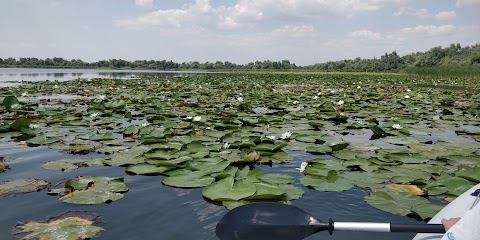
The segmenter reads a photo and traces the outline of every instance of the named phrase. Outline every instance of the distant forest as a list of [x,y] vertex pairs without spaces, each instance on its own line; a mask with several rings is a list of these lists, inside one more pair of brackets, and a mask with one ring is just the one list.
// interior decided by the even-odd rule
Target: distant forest
[[418,72],[429,67],[436,69],[440,67],[448,69],[458,68],[467,69],[473,73],[480,73],[480,43],[472,46],[461,47],[460,44],[452,44],[447,48],[435,47],[425,52],[419,52],[410,54],[403,56],[399,56],[395,51],[391,53],[387,53],[378,58],[368,59],[358,58],[351,60],[332,61],[306,66],[298,66],[288,60],[276,61],[257,61],[242,65],[233,63],[226,61],[208,62],[202,63],[195,61],[179,63],[163,60],[143,60],[129,61],[118,59],[103,60],[90,63],[77,59],[68,60],[57,57],[44,59],[32,58],[0,58],[0,67],[23,67],[46,68],[96,68],[119,69],[172,70],[301,70],[324,71],[359,72],[397,72],[408,71]]

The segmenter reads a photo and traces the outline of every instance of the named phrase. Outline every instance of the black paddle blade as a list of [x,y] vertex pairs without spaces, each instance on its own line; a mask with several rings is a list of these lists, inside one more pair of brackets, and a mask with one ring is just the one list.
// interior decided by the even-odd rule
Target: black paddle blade
[[320,231],[329,229],[329,224],[320,221],[308,213],[294,206],[277,203],[253,203],[235,208],[227,213],[223,217],[218,223],[216,227],[216,235],[222,240],[289,240],[300,240]]

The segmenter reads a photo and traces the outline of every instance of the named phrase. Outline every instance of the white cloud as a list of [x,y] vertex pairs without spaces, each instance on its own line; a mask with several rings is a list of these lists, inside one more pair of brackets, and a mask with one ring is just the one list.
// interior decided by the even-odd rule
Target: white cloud
[[478,0],[457,0],[456,5],[456,6],[461,8],[464,7],[480,7],[480,1]]
[[160,10],[152,12],[146,15],[141,16],[134,19],[124,19],[116,21],[116,25],[120,27],[128,28],[133,29],[140,29],[151,26],[156,26],[168,28],[172,27],[175,28],[185,27],[185,25],[194,25],[198,24],[200,20],[204,18],[208,18],[210,11],[211,7],[209,4],[209,0],[195,0],[197,1],[193,4],[184,5],[181,9],[174,9]]
[[154,0],[135,0],[135,4],[139,6],[145,7],[149,7],[153,6],[153,4]]
[[413,27],[409,27],[400,29],[400,32],[405,33],[426,33],[430,35],[438,35],[450,33],[454,31],[456,27],[453,25],[443,25],[439,26],[431,25],[420,25]]
[[314,27],[310,25],[286,25],[281,28],[277,29],[272,32],[272,35],[282,37],[302,37],[306,36],[306,35],[314,32]]
[[426,17],[430,16],[429,12],[428,10],[424,8],[420,9],[416,9],[409,7],[403,7],[398,10],[398,11],[393,13],[394,16],[411,15],[411,16]]
[[368,30],[359,30],[351,32],[349,34],[350,37],[362,39],[362,38],[365,39],[378,40],[382,39],[382,38],[381,34],[377,32],[373,32]]
[[435,19],[440,20],[448,20],[455,19],[456,17],[456,12],[454,11],[444,11],[437,13],[434,17]]
[[[293,23],[298,24],[306,20],[317,19],[327,16],[336,15],[338,16],[351,17],[355,15],[378,10],[381,8],[390,4],[405,4],[408,0],[306,0],[299,1],[289,0],[237,0],[234,5],[224,5],[216,7],[212,7],[208,0],[195,0],[195,3],[185,5],[181,8],[177,9],[168,9],[158,10],[145,15],[134,18],[118,20],[116,23],[119,27],[139,29],[151,26],[172,27],[179,27],[188,24],[205,27],[217,27],[223,29],[233,29],[252,25],[259,22],[281,20],[288,20]],[[139,3],[152,2],[147,0],[136,0],[137,4]]]

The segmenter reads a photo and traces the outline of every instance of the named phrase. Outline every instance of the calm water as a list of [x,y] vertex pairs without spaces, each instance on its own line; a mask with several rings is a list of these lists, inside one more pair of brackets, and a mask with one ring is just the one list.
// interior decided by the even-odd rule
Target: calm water
[[0,68],[0,87],[13,86],[21,84],[22,81],[42,81],[51,80],[66,81],[81,78],[114,78],[125,79],[143,77],[163,77],[167,76],[172,77],[179,77],[200,74],[205,74],[210,72],[192,71],[160,71],[138,70],[111,70],[89,69],[47,69],[25,68]]
[[[74,155],[64,153],[44,147],[33,147],[18,146],[9,139],[0,138],[0,155],[14,160],[9,160],[10,169],[0,175],[0,181],[24,178],[41,178],[51,182],[53,186],[63,183],[65,179],[74,178],[79,175],[121,177],[125,177],[125,183],[130,189],[121,200],[109,204],[91,205],[74,205],[58,201],[56,196],[49,196],[45,190],[13,197],[0,198],[0,240],[14,239],[11,231],[17,223],[29,220],[39,221],[71,211],[87,211],[94,212],[101,216],[101,227],[107,229],[97,239],[215,239],[215,225],[227,211],[224,207],[213,205],[202,198],[201,189],[178,189],[165,186],[161,184],[163,176],[131,176],[125,173],[123,167],[89,167],[67,172],[45,170],[41,166],[44,162],[57,160],[100,157],[100,154]],[[324,192],[308,189],[299,183],[300,173],[296,169],[302,161],[318,157],[299,151],[287,152],[295,159],[285,164],[275,164],[271,167],[264,165],[255,166],[267,172],[275,172],[288,173],[296,178],[295,185],[302,187],[306,193],[300,200],[294,200],[292,204],[301,208],[322,220],[327,221],[330,217],[335,221],[359,221],[409,223],[418,223],[417,220],[388,213],[370,206],[364,202],[363,197],[368,191],[358,188],[338,193]],[[0,69],[0,87],[10,84],[21,84],[9,82],[18,80],[31,81],[56,80],[63,81],[78,78],[114,77],[128,78],[146,76],[178,76],[188,74],[202,74],[190,72],[121,71],[88,70],[16,69]],[[335,232],[332,236],[325,232],[321,232],[308,239],[342,240],[361,239],[379,240],[390,239],[406,240],[412,238],[414,234],[404,233]],[[362,139],[347,139],[352,142],[362,142]],[[367,140],[370,134],[365,134]]]

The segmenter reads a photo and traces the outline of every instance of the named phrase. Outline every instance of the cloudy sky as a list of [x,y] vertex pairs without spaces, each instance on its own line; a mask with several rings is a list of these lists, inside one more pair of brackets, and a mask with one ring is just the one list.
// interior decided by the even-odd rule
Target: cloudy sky
[[170,60],[177,62],[200,61],[227,61],[243,64],[258,60],[280,60],[287,59],[299,65],[308,65],[325,61],[359,57],[369,58],[378,57],[386,52],[397,51],[400,55],[427,50],[435,46],[448,46],[452,43],[459,43],[463,46],[480,43],[480,0],[1,0],[0,5],[0,58],[13,57],[62,57],[67,59],[78,58],[88,61],[116,58],[131,60],[141,59]]

